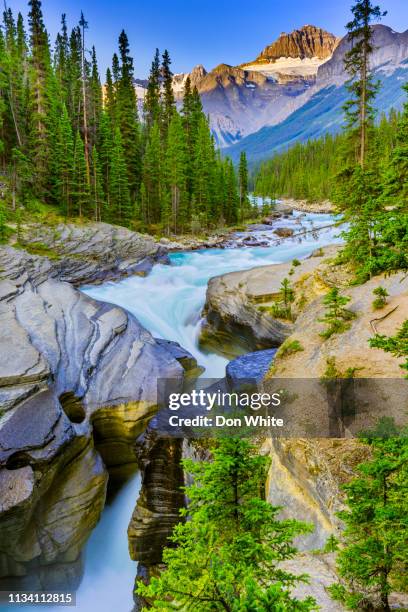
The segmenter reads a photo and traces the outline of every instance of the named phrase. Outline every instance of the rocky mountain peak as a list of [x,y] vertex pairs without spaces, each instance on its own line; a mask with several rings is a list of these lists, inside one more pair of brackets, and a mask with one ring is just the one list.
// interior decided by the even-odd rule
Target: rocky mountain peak
[[283,32],[275,42],[267,46],[257,58],[256,62],[273,62],[280,58],[297,58],[301,59],[312,58],[317,58],[323,60],[328,59],[333,53],[340,39],[323,29],[312,25],[305,25],[299,29],[295,29],[290,33]]

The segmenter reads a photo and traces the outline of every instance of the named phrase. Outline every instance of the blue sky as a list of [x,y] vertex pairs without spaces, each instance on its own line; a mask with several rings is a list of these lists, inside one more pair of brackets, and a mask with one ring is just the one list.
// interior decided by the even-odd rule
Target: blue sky
[[[168,48],[173,61],[173,72],[188,71],[199,62],[209,69],[222,62],[235,65],[254,58],[283,31],[287,32],[306,24],[313,24],[324,28],[338,35],[344,35],[344,25],[349,18],[352,0],[147,0],[43,0],[42,5],[48,30],[53,41],[59,28],[61,13],[66,11],[70,28],[76,22],[82,9],[89,24],[88,45],[95,44],[102,71],[106,68],[117,45],[117,37],[123,27],[128,34],[135,63],[136,76],[144,78],[147,74],[155,48]],[[398,31],[408,30],[408,0],[379,0],[383,9],[389,12],[383,22]],[[5,0],[14,11],[20,10],[25,14],[27,10],[27,0]]]

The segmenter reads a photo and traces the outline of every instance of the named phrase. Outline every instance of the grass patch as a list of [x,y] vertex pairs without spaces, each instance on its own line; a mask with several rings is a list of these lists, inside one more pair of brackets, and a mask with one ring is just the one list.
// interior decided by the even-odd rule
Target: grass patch
[[29,254],[47,257],[52,260],[56,260],[60,259],[60,255],[48,246],[43,243],[39,242],[35,242],[33,243],[21,245],[15,245],[29,253]]
[[280,347],[277,352],[276,357],[283,357],[299,352],[304,351],[304,348],[298,340],[292,340],[286,339]]

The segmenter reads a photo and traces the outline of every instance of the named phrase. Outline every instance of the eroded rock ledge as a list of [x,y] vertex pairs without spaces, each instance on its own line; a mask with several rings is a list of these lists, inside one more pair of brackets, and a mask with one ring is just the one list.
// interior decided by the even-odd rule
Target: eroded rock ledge
[[106,467],[116,467],[136,460],[133,444],[156,407],[156,380],[160,375],[183,381],[184,369],[196,365],[192,358],[178,347],[157,342],[130,314],[118,307],[95,301],[77,290],[74,285],[128,273],[151,258],[161,256],[160,248],[151,240],[119,228],[96,224],[90,227],[64,226],[45,234],[41,230],[41,247],[35,231],[30,239],[32,251],[50,249],[56,255],[46,258],[10,247],[0,247],[0,480],[0,572],[7,584],[27,588],[52,588],[60,584],[76,586],[80,571],[79,552],[97,521],[104,505],[107,479]]

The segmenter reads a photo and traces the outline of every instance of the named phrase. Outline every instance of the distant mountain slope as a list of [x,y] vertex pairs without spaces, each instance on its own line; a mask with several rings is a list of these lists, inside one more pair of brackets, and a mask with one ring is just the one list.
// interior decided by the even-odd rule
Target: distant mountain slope
[[[209,72],[200,64],[189,73],[176,74],[173,78],[173,90],[180,106],[185,83],[188,76],[201,95],[204,111],[209,115],[212,131],[218,145],[236,158],[241,150],[246,149],[250,160],[256,161],[298,140],[303,140],[339,129],[342,121],[342,106],[346,98],[345,83],[347,76],[344,71],[344,56],[350,46],[347,36],[341,39],[321,28],[311,25],[307,25],[288,34],[283,32],[274,43],[268,45],[253,61],[237,66],[222,63]],[[373,26],[375,51],[372,56],[372,67],[376,70],[384,85],[377,101],[379,109],[386,112],[392,107],[400,108],[402,99],[401,84],[407,78],[408,40],[408,31],[399,34],[383,24]],[[134,83],[142,111],[147,82],[140,80]]]
[[[340,130],[343,124],[343,112],[342,108],[349,95],[344,85],[337,86],[333,84],[321,89],[316,93],[303,105],[278,125],[263,128],[257,132],[248,136],[232,146],[224,150],[225,154],[231,156],[234,161],[238,161],[241,151],[245,151],[249,162],[253,164],[262,160],[290,146],[296,142],[303,142],[312,138],[317,138],[327,133],[333,133]],[[376,101],[376,106],[379,111],[388,113],[392,108],[400,109],[406,97],[401,85],[408,79],[408,58],[390,76],[380,72],[378,76],[382,86]]]
[[[303,94],[297,97],[292,106],[292,111],[274,125],[266,126],[254,133],[247,136],[225,150],[236,160],[242,150],[246,151],[249,161],[254,163],[296,142],[318,137],[325,133],[339,131],[343,122],[343,105],[348,96],[345,84],[347,77],[344,71],[344,56],[349,47],[349,43],[346,37],[337,45],[332,57],[318,68],[315,83]],[[392,108],[400,109],[405,98],[402,86],[408,79],[408,32],[398,33],[383,25],[375,25],[374,30],[374,41],[375,51],[372,58],[372,66],[376,76],[382,85],[376,100],[377,110],[388,113]]]

